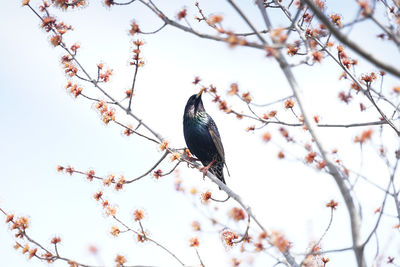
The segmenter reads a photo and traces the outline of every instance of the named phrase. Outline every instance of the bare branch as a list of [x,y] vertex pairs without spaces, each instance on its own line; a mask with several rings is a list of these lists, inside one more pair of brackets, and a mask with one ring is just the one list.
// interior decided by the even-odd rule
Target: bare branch
[[248,213],[247,219],[248,218],[247,222],[247,226],[245,231],[241,238],[239,240],[235,241],[232,242],[234,243],[239,243],[245,240],[248,236],[248,234],[250,226],[250,218],[251,218]]
[[338,40],[349,47],[354,51],[376,66],[400,78],[400,73],[399,68],[390,65],[383,62],[372,54],[366,51],[357,44],[348,38],[337,29],[328,19],[315,4],[312,0],[301,0],[305,2],[308,6],[320,20],[330,31]]
[[112,4],[115,5],[128,5],[136,1],[137,0],[131,0],[127,2],[114,2],[114,0]]
[[137,48],[135,49],[139,52],[135,52],[135,54],[136,60],[134,57],[134,61],[133,64],[135,65],[135,69],[133,79],[131,88],[130,92],[129,103],[127,108],[127,112],[128,114],[131,110],[131,106],[132,100],[134,93],[135,84],[138,71],[140,62],[139,64],[140,58],[139,59],[140,51],[140,46],[141,45],[137,44]]
[[155,30],[150,32],[146,32],[140,31],[140,34],[154,34],[160,31],[166,26],[169,24],[165,23],[161,26],[161,27]]
[[[127,114],[133,118],[154,135],[158,140],[162,142],[164,139],[160,134],[156,132],[139,118],[125,107],[119,102],[114,99],[111,95],[107,93],[104,89],[99,86],[99,82],[96,80],[92,79],[88,72],[86,70],[80,63],[75,56],[75,54],[70,51],[66,46],[61,43],[60,46],[67,52],[82,71],[88,79],[84,79],[90,81],[96,88],[119,107],[123,110],[127,112]],[[28,4],[27,5],[36,16],[43,22],[43,18]],[[52,30],[53,32],[58,35],[58,34],[53,28]]]
[[[227,0],[232,6],[235,10],[242,18],[252,30],[252,31],[256,33],[256,35],[261,42],[265,45],[267,45],[268,44],[266,40],[259,34],[256,28],[252,24],[240,8],[236,5],[234,1],[230,0]],[[269,31],[272,29],[268,29]]]
[[[331,226],[333,220],[333,216],[334,208],[331,208],[330,220],[329,221],[328,225],[318,241],[319,242],[316,242],[307,254],[300,265],[301,266],[303,266],[303,264],[307,258],[308,256],[313,254],[315,250],[315,248],[321,244],[321,242],[327,233]],[[319,250],[318,252],[320,252]]]
[[[353,199],[348,188],[346,186],[342,175],[331,158],[320,137],[317,132],[317,127],[315,127],[315,123],[305,107],[304,100],[290,67],[280,51],[277,51],[276,58],[290,85],[299,105],[302,114],[304,118],[304,121],[310,132],[328,168],[330,173],[334,178],[345,201],[350,217],[354,251],[356,255],[357,261],[359,267],[365,267],[366,265],[364,257],[363,250],[360,246],[361,244],[360,235],[361,219],[358,213]],[[257,0],[257,3],[266,25],[269,30],[271,28],[271,24],[261,0]]]
[[197,248],[195,248],[196,253],[199,260],[200,264],[201,267],[205,267],[205,266],[201,258]]
[[113,214],[113,219],[115,220],[126,228],[127,230],[132,232],[138,235],[142,236],[147,240],[161,248],[169,254],[179,262],[182,266],[186,266],[177,256],[164,246],[159,243],[153,239],[149,237],[144,235],[144,233],[142,234],[134,230],[121,220],[114,215]]
[[161,160],[159,160],[146,172],[142,175],[138,177],[131,180],[126,181],[125,183],[129,184],[130,183],[134,182],[146,176],[154,170],[165,158],[169,153],[169,151],[166,151],[160,159]]
[[[181,24],[170,19],[162,12],[150,1],[148,2],[144,0],[140,0],[141,4],[142,3],[149,8],[167,24],[171,26],[175,27],[186,32],[192,33],[193,34],[201,38],[209,39],[222,42],[227,42],[226,38],[215,35],[205,34],[207,33],[201,33],[187,26]],[[257,43],[251,42],[246,42],[245,46],[262,49],[266,48],[264,46]],[[255,31],[256,35],[259,31]]]
[[[388,193],[386,193],[384,196],[384,198],[381,206],[380,209],[379,215],[374,227],[373,228],[368,236],[364,242],[362,246],[365,247],[365,246],[369,241],[374,234],[376,234],[377,229],[379,225],[380,221],[382,217],[386,202],[388,194]],[[390,179],[388,186],[386,190],[388,192],[393,181],[394,180]]]
[[380,22],[372,13],[369,17],[370,18],[388,35],[391,39],[392,40],[394,41],[396,45],[400,48],[400,41],[398,37],[389,29]]

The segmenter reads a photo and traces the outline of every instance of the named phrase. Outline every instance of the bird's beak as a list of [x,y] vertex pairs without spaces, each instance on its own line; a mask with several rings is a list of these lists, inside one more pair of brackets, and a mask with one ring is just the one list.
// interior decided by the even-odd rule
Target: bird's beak
[[203,87],[197,95],[197,98],[201,97],[201,96],[205,89],[205,87]]

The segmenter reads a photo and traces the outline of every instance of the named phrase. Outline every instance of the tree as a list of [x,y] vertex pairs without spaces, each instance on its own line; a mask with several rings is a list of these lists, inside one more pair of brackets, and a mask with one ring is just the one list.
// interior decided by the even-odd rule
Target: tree
[[[22,5],[31,22],[35,16],[54,50],[45,47],[45,51],[62,51],[61,64],[66,77],[65,88],[80,108],[91,106],[106,127],[90,125],[83,141],[71,134],[55,140],[62,146],[70,146],[79,152],[67,159],[71,164],[58,163],[57,170],[78,179],[59,182],[55,187],[54,201],[69,208],[68,217],[75,216],[83,226],[71,227],[77,235],[60,233],[46,240],[52,234],[43,229],[38,234],[30,223],[38,219],[14,214],[7,205],[1,203],[1,210],[15,238],[17,250],[39,261],[72,266],[94,266],[115,264],[119,266],[165,265],[172,266],[210,266],[226,264],[237,266],[255,265],[320,266],[379,266],[385,264],[398,264],[400,209],[397,167],[399,159],[399,45],[400,3],[396,1],[358,1],[342,3],[305,0],[301,1],[205,2],[106,1],[101,9],[93,2],[63,0],[39,3],[25,0]],[[228,166],[232,175],[225,186],[209,172],[207,176],[214,184],[203,182],[197,169],[201,167],[184,147],[181,128],[183,107],[188,96],[201,89],[207,91],[206,108],[216,118],[226,150]],[[90,246],[91,257],[74,255],[68,251],[78,243],[88,242],[82,234],[99,235],[86,209],[100,206],[107,218],[95,218],[112,224],[102,226],[114,240],[102,239]],[[96,204],[74,203],[74,195],[62,200],[63,183],[72,183],[76,196],[92,194]],[[43,33],[34,33],[34,40],[26,40],[25,50],[36,58],[28,67],[42,67],[38,60],[44,57],[31,44],[43,39]],[[54,121],[76,117],[72,123],[82,130],[88,115],[77,113],[55,116]],[[46,210],[47,203],[39,200],[39,206],[44,210],[43,225],[58,225],[52,213],[58,206]],[[40,84],[48,83],[56,71],[52,67],[40,77]],[[21,203],[21,208],[29,206],[29,196],[11,191]],[[85,153],[85,145],[92,137],[96,146]],[[72,28],[62,17],[77,21]],[[97,139],[98,131],[107,132],[102,140]],[[41,192],[48,202],[49,188]],[[226,249],[223,259],[218,258],[224,245]],[[31,142],[37,142],[38,138],[23,136]],[[124,168],[120,174],[113,171],[117,167]],[[110,148],[101,150],[108,142],[113,144]],[[30,133],[36,125],[29,125]],[[57,156],[57,162],[66,157]],[[92,182],[83,184],[84,178]],[[124,137],[114,134],[120,131]],[[123,64],[129,57],[128,66]]]

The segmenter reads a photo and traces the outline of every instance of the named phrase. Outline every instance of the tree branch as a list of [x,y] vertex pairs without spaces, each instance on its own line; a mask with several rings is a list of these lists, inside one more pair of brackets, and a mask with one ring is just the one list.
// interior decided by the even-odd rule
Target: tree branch
[[329,20],[321,11],[315,4],[312,0],[300,0],[307,4],[307,5],[314,13],[319,19],[329,30],[338,40],[349,47],[358,54],[376,66],[400,78],[400,71],[398,67],[390,66],[392,65],[387,64],[376,57],[372,54],[366,51],[347,37],[347,36],[341,33]]
[[[279,63],[281,68],[287,79],[295,97],[296,97],[298,103],[304,119],[304,121],[320,152],[322,157],[326,164],[330,173],[334,178],[345,201],[350,217],[352,236],[353,242],[353,246],[357,261],[359,267],[366,267],[366,265],[362,248],[360,247],[361,243],[360,236],[361,218],[357,211],[356,206],[348,188],[345,186],[343,174],[339,171],[327,150],[324,146],[318,133],[316,125],[308,111],[305,107],[305,104],[299,87],[288,63],[280,51],[277,51],[276,55],[276,59]],[[265,23],[269,30],[272,26],[265,9],[262,0],[257,0],[257,3]]]

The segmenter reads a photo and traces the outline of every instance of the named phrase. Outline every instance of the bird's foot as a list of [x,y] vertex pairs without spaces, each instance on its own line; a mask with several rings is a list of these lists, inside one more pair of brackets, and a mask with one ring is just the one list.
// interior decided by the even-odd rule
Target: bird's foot
[[203,174],[203,180],[204,180],[207,173],[210,168],[215,162],[215,160],[212,160],[207,166],[203,167],[200,168],[200,170]]
[[205,180],[205,177],[208,171],[208,168],[206,167],[201,167],[200,170],[203,174],[203,180]]

